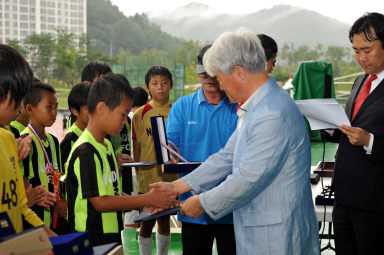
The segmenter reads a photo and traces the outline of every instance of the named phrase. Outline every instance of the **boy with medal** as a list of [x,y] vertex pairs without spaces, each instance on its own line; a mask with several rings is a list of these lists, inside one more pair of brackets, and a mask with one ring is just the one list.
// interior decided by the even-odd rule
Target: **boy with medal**
[[30,122],[27,128],[20,133],[32,135],[31,150],[28,157],[23,160],[21,164],[21,168],[25,181],[29,186],[29,182],[34,187],[42,184],[50,193],[50,204],[45,207],[37,205],[31,207],[44,222],[46,226],[56,230],[58,217],[66,217],[66,202],[60,198],[59,189],[59,180],[61,173],[61,158],[59,144],[57,138],[49,133],[45,132],[45,127],[49,127],[55,122],[57,113],[57,99],[55,95],[55,91],[50,85],[41,83],[34,83],[24,99],[24,105],[30,118]]

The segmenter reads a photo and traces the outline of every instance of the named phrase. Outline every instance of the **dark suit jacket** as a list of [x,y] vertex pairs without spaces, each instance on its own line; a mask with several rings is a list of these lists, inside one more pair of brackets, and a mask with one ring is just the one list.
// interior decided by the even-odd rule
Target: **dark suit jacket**
[[[351,123],[352,127],[359,127],[374,135],[374,141],[371,155],[368,155],[362,146],[355,146],[350,143],[346,135],[342,134],[340,138],[338,150],[336,156],[333,186],[335,193],[335,198],[337,202],[343,205],[355,208],[373,211],[380,211],[384,212],[384,79],[366,99]],[[368,75],[361,75],[355,81],[351,93],[346,104],[346,111],[347,115],[351,120],[354,102],[361,88]]]

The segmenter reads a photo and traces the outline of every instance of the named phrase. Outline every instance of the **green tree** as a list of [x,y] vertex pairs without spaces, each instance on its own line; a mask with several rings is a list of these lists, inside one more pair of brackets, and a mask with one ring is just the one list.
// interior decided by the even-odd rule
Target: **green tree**
[[83,35],[83,36],[79,38],[79,48],[78,52],[76,56],[76,60],[77,70],[78,74],[81,74],[82,70],[88,63],[93,62],[105,62],[111,65],[111,64],[115,62],[114,58],[103,54],[102,51],[98,50],[96,47],[96,40],[95,40],[89,35]]
[[56,39],[55,52],[55,56],[53,61],[54,65],[54,69],[53,74],[62,81],[65,85],[72,84],[76,83],[79,75],[78,72],[76,59],[78,54],[78,50],[72,45],[76,38],[74,34],[69,33],[65,30],[57,30]]
[[351,64],[350,61],[351,60],[348,55],[348,49],[344,47],[336,46],[328,46],[328,47],[325,53],[325,57],[326,61],[331,62],[333,67],[333,72],[335,77],[344,75],[343,72],[343,68],[344,70],[345,66]]
[[129,50],[133,55],[138,55],[145,49],[150,49],[154,48],[158,50],[178,49],[182,47],[184,40],[175,37],[163,32],[159,26],[149,21],[147,15],[143,14],[136,14],[127,18],[117,7],[112,4],[110,0],[87,0],[87,31],[90,36],[95,39],[95,43],[96,49],[100,50],[105,55],[115,56],[119,54],[120,49]]
[[49,71],[51,67],[51,62],[54,54],[55,44],[54,37],[50,34],[32,34],[25,39],[25,44],[28,49],[30,56],[32,66],[33,70],[37,73],[40,80],[43,81],[47,80],[49,83]]
[[17,50],[18,51],[24,56],[26,56],[28,54],[28,50],[23,46],[19,43],[21,42],[17,40],[13,40],[7,39],[6,43]]

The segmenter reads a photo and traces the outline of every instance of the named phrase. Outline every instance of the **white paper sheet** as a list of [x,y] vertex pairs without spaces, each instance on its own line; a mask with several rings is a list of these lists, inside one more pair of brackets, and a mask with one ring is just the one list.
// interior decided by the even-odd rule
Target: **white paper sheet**
[[301,112],[307,119],[309,123],[312,130],[329,129],[333,129],[337,128],[342,124],[351,125],[349,120],[345,112],[343,107],[333,98],[329,98],[327,99],[318,99],[296,100],[295,102]]

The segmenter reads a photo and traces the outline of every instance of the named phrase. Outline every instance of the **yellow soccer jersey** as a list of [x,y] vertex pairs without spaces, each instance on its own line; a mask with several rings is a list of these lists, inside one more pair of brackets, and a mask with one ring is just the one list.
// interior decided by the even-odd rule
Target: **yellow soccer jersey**
[[18,158],[17,145],[13,134],[0,127],[0,194],[1,198],[0,209],[1,212],[6,211],[8,214],[17,233],[23,231],[22,214],[30,224],[36,227],[44,224],[32,210],[27,205],[27,197],[26,197],[23,179],[19,166]]
[[[154,116],[163,115],[164,117],[164,122],[167,119],[171,105],[169,104],[161,105],[151,100],[149,103],[141,107],[135,111],[132,122],[132,139],[136,141],[141,144],[140,151],[140,157],[139,161],[156,161],[156,156],[152,134],[152,130],[151,126],[150,117]],[[177,174],[163,174],[161,170],[161,166],[157,165],[150,167],[136,167],[136,174],[140,193],[145,193],[149,191],[149,184],[161,181],[171,182],[177,179]]]

